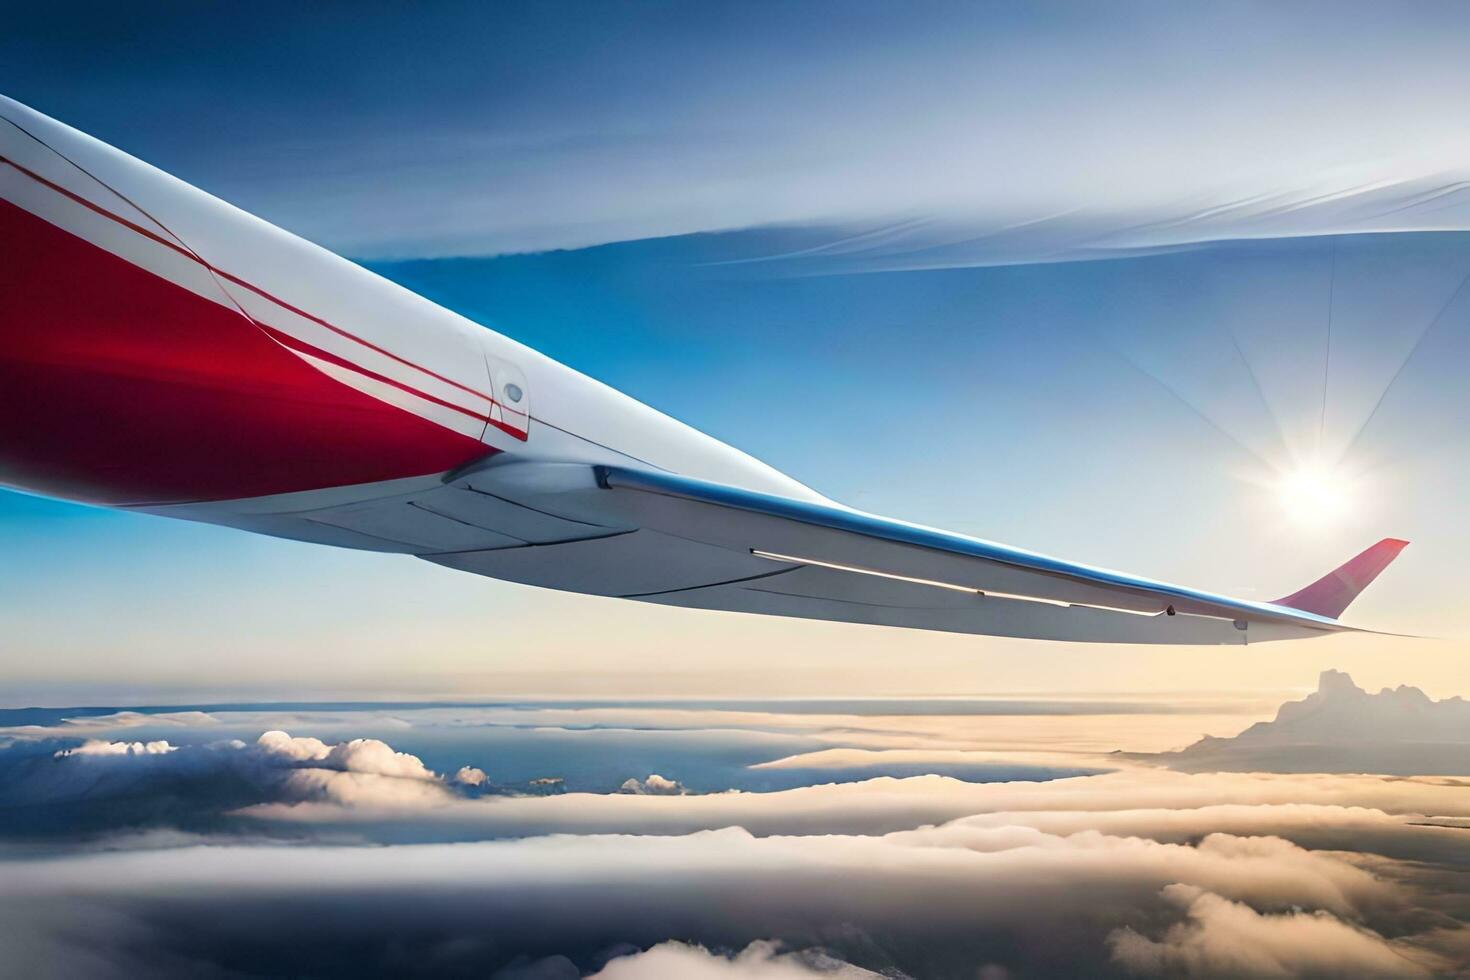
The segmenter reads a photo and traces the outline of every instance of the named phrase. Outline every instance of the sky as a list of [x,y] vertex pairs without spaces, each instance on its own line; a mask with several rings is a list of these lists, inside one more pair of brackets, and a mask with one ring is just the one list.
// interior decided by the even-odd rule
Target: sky
[[1262,600],[1291,593],[1383,536],[1414,542],[1346,616],[1389,633],[1232,648],[1147,648],[1005,640],[664,608],[499,583],[401,556],[359,553],[0,491],[0,966],[32,978],[460,976],[509,980],[1015,980],[1025,977],[1452,977],[1468,970],[1470,604],[1464,602],[1470,470],[1470,132],[1464,121],[1470,7],[1456,3],[852,3],[54,4],[7,10],[0,38],[0,90],[682,419],[854,507],[1186,585]]
[[[1412,681],[1439,695],[1470,690],[1462,564],[1470,523],[1458,501],[1470,469],[1466,388],[1470,201],[1462,200],[1469,138],[1456,101],[1470,79],[1460,46],[1470,11],[1459,5],[1249,4],[938,4],[634,5],[314,5],[260,14],[159,3],[140,10],[50,5],[12,13],[0,47],[0,90],[554,356],[861,508],[1183,584],[1260,599],[1288,594],[1385,535],[1414,543],[1348,613],[1353,622],[1433,638],[1346,637],[1238,650],[1139,649],[986,639],[665,609],[496,583],[404,558],[339,551],[11,494],[0,495],[0,698],[12,705],[483,694],[681,695],[938,694],[1014,691],[1302,689],[1324,667],[1346,667],[1372,686]],[[1282,499],[1281,482],[1314,461],[1349,501],[1331,520]]]

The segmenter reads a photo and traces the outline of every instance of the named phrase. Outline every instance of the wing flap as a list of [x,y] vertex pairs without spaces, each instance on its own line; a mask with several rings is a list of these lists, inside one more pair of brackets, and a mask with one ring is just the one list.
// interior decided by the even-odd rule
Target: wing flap
[[1243,631],[1229,620],[1183,615],[1137,615],[1085,606],[1057,606],[969,593],[949,592],[946,597],[916,594],[921,587],[897,582],[861,582],[859,577],[828,569],[800,567],[762,579],[686,590],[646,597],[643,601],[675,606],[969,634],[1083,642],[1239,645],[1260,640],[1312,635],[1314,631],[1276,624],[1253,624]]

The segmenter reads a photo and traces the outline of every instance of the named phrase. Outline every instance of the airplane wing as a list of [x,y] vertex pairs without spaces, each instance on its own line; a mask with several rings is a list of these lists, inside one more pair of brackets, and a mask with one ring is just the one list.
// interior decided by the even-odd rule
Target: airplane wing
[[990,635],[1124,643],[1229,644],[1319,635],[1350,629],[1336,618],[1405,544],[1385,539],[1321,580],[1275,602],[1250,602],[1127,575],[865,513],[835,503],[774,469],[500,334],[457,315],[38,113],[0,97],[0,391],[15,410],[0,412],[0,483],[36,492],[346,547],[412,554],[455,569],[548,588],[688,607]]
[[1388,538],[1312,585],[1278,602],[1252,602],[1084,565],[953,533],[868,514],[841,505],[789,498],[652,470],[575,463],[494,461],[398,497],[255,515],[258,530],[331,543],[407,552],[448,567],[535,586],[677,606],[964,633],[1070,641],[1221,645],[1309,637],[1354,629],[1335,617],[1407,544]]

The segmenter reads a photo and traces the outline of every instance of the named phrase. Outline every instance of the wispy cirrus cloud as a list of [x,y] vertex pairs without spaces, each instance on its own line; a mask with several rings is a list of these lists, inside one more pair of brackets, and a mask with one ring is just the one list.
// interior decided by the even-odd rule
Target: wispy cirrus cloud
[[[10,92],[311,237],[361,256],[481,254],[567,247],[777,224],[831,229],[793,251],[878,265],[980,264],[1080,256],[1217,238],[1466,226],[1465,141],[1457,95],[1470,80],[1456,42],[1468,25],[1459,5],[1431,2],[1413,10],[1356,7],[1351,18],[1329,3],[1215,5],[1202,10],[1139,2],[1113,5],[1105,16],[1086,4],[1051,2],[1039,7],[849,4],[836,11],[800,6],[711,5],[678,17],[654,7],[549,6],[515,13],[451,3],[353,20],[292,9],[292,36],[252,46],[267,18],[222,10],[182,21],[160,12],[129,23],[129,57],[108,40],[113,23],[100,11],[84,25],[45,9],[27,13],[0,54],[11,69]],[[416,68],[386,72],[378,55],[389,44]],[[207,56],[224,36],[238,39],[228,67]],[[228,126],[231,140],[204,139],[202,121]],[[137,103],[161,109],[140,120]]]

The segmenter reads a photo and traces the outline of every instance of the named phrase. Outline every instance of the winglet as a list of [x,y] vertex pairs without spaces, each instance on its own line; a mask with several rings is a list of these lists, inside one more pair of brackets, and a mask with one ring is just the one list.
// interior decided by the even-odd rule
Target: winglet
[[1288,607],[1335,619],[1398,555],[1409,542],[1399,539],[1386,538],[1380,541],[1314,583],[1286,597],[1275,600],[1274,604]]

